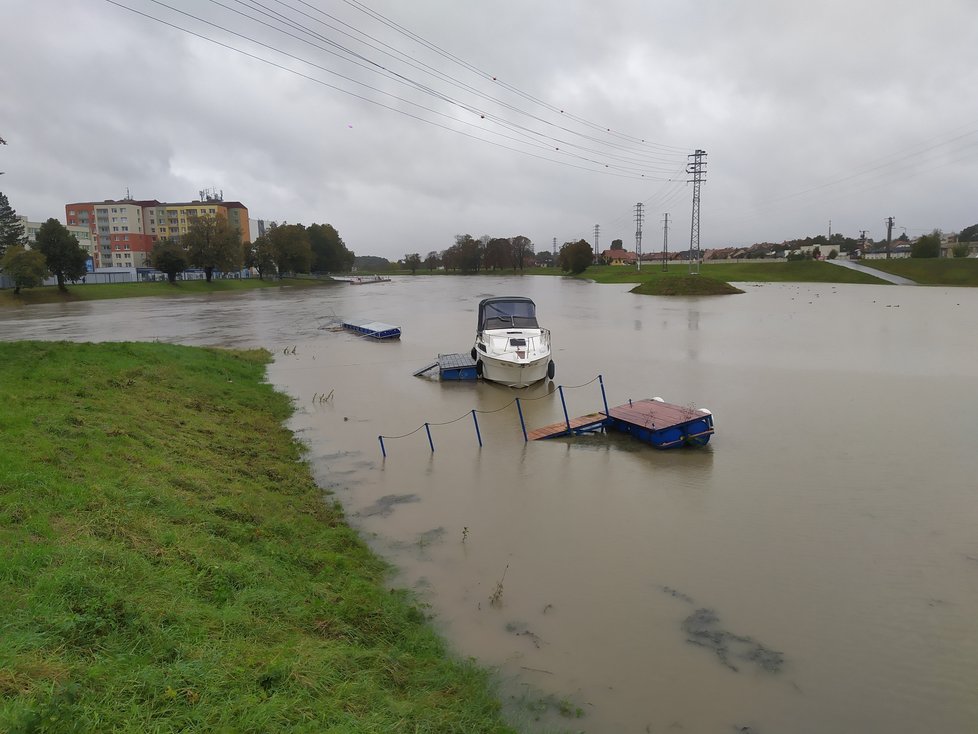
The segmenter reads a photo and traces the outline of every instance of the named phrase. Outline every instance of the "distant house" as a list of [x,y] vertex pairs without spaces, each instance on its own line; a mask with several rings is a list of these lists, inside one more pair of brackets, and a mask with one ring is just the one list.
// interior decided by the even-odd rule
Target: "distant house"
[[601,256],[609,265],[634,265],[638,262],[636,253],[622,249],[610,249],[602,252]]

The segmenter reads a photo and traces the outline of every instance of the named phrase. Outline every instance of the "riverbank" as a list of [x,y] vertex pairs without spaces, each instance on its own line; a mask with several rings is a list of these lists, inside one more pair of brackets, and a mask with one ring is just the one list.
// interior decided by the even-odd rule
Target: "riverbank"
[[301,459],[300,447],[282,423],[292,411],[288,398],[264,382],[268,352],[215,350],[148,343],[91,344],[16,342],[0,344],[0,398],[5,406],[0,451],[0,628],[0,731],[163,731],[506,732],[487,672],[452,658],[413,599],[386,586],[387,569],[346,523],[338,503],[326,501]]
[[300,288],[342,285],[329,279],[307,278],[300,277],[280,279],[274,278],[216,279],[208,283],[204,280],[180,280],[173,284],[166,282],[138,282],[103,284],[69,284],[66,291],[61,291],[55,286],[22,289],[19,294],[14,294],[13,289],[0,290],[0,306],[23,306],[47,303],[58,303],[138,297],[175,297],[216,293],[234,292],[264,288]]

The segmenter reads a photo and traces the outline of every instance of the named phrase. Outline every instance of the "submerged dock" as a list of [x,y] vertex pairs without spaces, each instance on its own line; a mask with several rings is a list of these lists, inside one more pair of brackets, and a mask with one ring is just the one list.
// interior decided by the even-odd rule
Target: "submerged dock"
[[401,327],[376,321],[370,320],[347,319],[342,322],[343,328],[374,339],[381,340],[388,340],[399,339],[401,335]]
[[476,380],[478,376],[475,360],[470,355],[457,353],[439,354],[436,361],[416,371],[413,376],[420,376],[437,368],[439,373],[439,379],[451,381]]
[[658,397],[646,400],[634,401],[610,409],[605,413],[593,413],[546,426],[526,433],[529,440],[539,440],[576,435],[602,430],[614,430],[631,435],[655,447],[664,449],[687,445],[702,446],[708,443],[714,432],[713,416],[709,410],[666,403]]

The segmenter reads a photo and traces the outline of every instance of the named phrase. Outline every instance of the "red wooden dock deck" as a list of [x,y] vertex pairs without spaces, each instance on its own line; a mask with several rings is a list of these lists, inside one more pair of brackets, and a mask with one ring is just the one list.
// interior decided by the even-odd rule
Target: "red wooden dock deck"
[[596,429],[602,426],[608,419],[604,413],[592,413],[587,415],[571,419],[569,423],[570,429],[566,420],[527,432],[527,440],[537,440],[557,437]]
[[577,434],[597,429],[615,421],[621,422],[655,431],[659,431],[675,426],[679,426],[704,417],[709,413],[695,408],[667,403],[659,400],[645,399],[625,404],[609,409],[610,418],[603,413],[593,413],[572,419],[568,422],[562,421],[527,432],[527,440],[539,440]]
[[705,413],[695,408],[687,407],[650,399],[646,399],[615,407],[609,410],[611,417],[631,424],[659,430],[682,424],[703,416]]

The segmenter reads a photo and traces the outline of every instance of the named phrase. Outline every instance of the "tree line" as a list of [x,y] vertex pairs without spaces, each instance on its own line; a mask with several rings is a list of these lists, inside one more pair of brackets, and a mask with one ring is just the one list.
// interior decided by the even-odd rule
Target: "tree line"
[[430,271],[441,269],[454,272],[471,273],[512,269],[521,271],[532,265],[549,267],[555,264],[564,270],[574,273],[583,272],[592,262],[591,245],[584,240],[564,243],[556,258],[546,249],[536,252],[533,243],[528,237],[521,235],[507,238],[485,235],[477,239],[468,234],[457,234],[453,245],[441,252],[431,251],[422,259],[420,253],[407,253],[400,264],[413,274],[423,266]]

